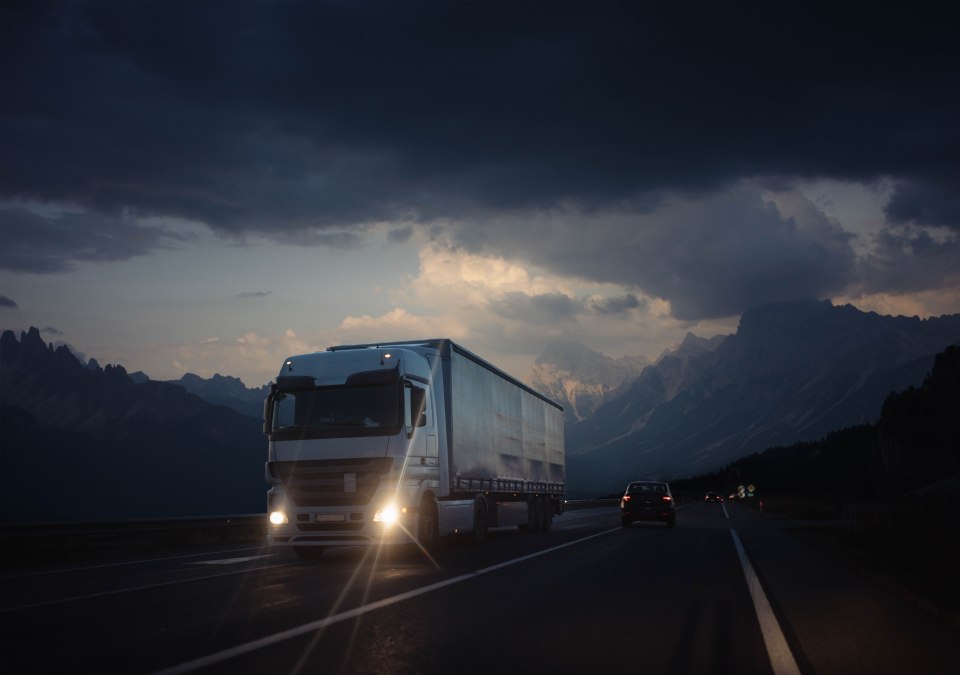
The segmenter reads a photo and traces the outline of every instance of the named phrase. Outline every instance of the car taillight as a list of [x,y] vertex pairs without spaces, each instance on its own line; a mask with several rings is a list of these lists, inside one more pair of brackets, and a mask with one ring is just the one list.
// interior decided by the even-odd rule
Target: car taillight
[[623,502],[627,502],[632,498],[628,495],[625,495],[622,499]]
[[672,497],[667,495],[662,496],[662,498],[663,501],[668,502],[672,501]]

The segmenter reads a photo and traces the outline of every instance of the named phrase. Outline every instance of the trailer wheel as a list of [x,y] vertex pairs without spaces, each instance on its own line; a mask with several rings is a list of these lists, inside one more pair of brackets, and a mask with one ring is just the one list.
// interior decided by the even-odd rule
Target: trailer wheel
[[472,542],[478,545],[483,543],[487,537],[488,529],[488,513],[486,501],[483,497],[479,496],[474,500],[473,515],[473,523]]
[[417,539],[420,546],[428,552],[436,549],[439,540],[438,519],[438,513],[436,504],[432,499],[426,498],[421,504],[419,509]]
[[543,503],[541,499],[535,496],[530,501],[528,509],[529,531],[536,533],[542,531],[543,521]]
[[554,511],[552,502],[549,497],[543,497],[542,514],[543,518],[541,528],[543,532],[549,532],[551,528]]

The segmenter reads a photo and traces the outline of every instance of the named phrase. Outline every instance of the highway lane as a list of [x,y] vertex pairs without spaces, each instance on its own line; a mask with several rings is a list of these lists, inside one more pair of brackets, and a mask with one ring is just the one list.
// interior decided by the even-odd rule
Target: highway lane
[[495,531],[483,546],[446,545],[430,560],[412,550],[338,550],[311,564],[253,546],[59,568],[3,569],[0,623],[7,673],[150,673],[165,672],[242,673],[404,673],[535,672],[582,673],[624,668],[647,673],[774,673],[758,612],[736,544],[738,540],[764,591],[791,658],[803,672],[953,672],[952,648],[958,632],[795,541],[778,523],[736,507],[696,503],[680,510],[676,529],[646,523],[620,529],[616,512],[606,508],[569,513],[557,519],[551,533],[534,535],[511,530]]

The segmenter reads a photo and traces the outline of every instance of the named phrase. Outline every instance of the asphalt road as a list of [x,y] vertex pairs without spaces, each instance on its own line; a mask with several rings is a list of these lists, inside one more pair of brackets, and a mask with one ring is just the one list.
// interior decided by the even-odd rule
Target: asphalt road
[[341,549],[308,563],[258,547],[172,552],[147,558],[105,560],[82,565],[0,569],[0,635],[4,673],[246,673],[291,675],[297,673],[738,673],[956,673],[959,631],[873,582],[860,577],[791,536],[785,524],[732,505],[693,504],[679,510],[675,530],[654,523],[620,527],[617,512],[609,508],[567,512],[546,535],[495,529],[483,546],[447,543],[430,559],[414,549]]

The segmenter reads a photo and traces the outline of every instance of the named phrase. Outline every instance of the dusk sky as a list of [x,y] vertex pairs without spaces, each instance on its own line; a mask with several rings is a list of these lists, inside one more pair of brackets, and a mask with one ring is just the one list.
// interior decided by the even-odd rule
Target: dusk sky
[[734,332],[741,312],[762,303],[819,297],[880,313],[928,316],[960,312],[960,15],[955,2],[386,2],[0,1],[0,23],[0,328],[21,331],[36,325],[47,342],[67,344],[82,355],[162,379],[221,373],[258,387],[274,378],[284,357],[345,342],[451,337],[522,379],[549,339],[576,339],[610,356],[656,355],[691,331],[702,336]]

